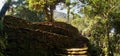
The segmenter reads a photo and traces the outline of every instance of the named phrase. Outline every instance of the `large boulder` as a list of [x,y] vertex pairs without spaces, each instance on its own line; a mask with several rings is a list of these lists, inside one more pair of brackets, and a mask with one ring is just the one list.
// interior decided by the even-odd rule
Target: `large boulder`
[[31,22],[18,18],[10,16],[5,16],[4,19],[4,23],[3,21],[4,27],[4,32],[8,33],[7,34],[7,38],[8,36],[7,40],[8,44],[6,50],[7,55],[12,56],[46,56],[44,55],[49,56],[53,56],[57,53],[60,53],[63,49],[76,47],[79,48],[83,47],[85,45],[83,44],[88,44],[88,40],[84,37],[80,35],[77,29],[69,24],[68,24],[61,22],[40,22],[34,23],[36,22]]

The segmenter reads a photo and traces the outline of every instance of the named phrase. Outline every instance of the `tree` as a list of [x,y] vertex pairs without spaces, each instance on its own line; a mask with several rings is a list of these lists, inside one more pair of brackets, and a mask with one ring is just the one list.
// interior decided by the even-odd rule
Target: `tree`
[[29,4],[29,8],[32,10],[34,10],[38,12],[43,11],[46,16],[47,20],[51,22],[54,21],[53,18],[53,11],[55,8],[56,4],[58,4],[60,2],[64,2],[64,0],[27,0],[27,1]]
[[67,20],[69,24],[69,19],[70,9],[70,0],[66,0],[67,10],[67,18],[68,20]]
[[9,15],[10,15],[20,18],[31,21],[36,22],[45,21],[44,17],[46,16],[42,13],[44,12],[38,12],[29,10],[28,5],[28,3],[24,0],[12,0],[11,3],[10,7],[6,14]]
[[[116,43],[112,42],[116,40],[114,39],[117,37],[111,37],[109,34],[111,33],[111,29],[114,28],[115,28],[115,31],[116,33],[120,31],[119,28],[119,26],[118,26],[120,23],[119,24],[119,19],[117,18],[120,18],[120,17],[116,15],[120,15],[120,9],[119,11],[120,5],[120,1],[116,0],[110,0],[112,1],[108,0],[86,0],[87,2],[85,6],[83,7],[81,11],[82,11],[82,12],[85,16],[81,18],[85,18],[84,19],[83,27],[84,26],[87,28],[83,28],[83,32],[86,31],[85,35],[89,35],[88,36],[91,41],[91,43],[92,43],[97,47],[99,47],[104,50],[101,52],[105,53],[101,55],[105,55],[104,54],[108,56],[113,56],[114,46]],[[79,27],[80,25],[81,28],[80,24],[76,24],[79,25],[79,26],[76,27]]]

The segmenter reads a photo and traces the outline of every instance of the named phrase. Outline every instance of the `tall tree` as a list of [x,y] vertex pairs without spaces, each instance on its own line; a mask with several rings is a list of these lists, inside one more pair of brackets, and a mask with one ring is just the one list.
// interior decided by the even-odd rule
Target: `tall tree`
[[67,10],[67,18],[69,20],[67,20],[69,24],[70,17],[69,19],[70,11],[70,0],[66,0]]
[[60,2],[64,2],[64,0],[27,0],[27,1],[29,4],[29,8],[32,10],[34,10],[38,12],[43,11],[44,11],[45,16],[46,14],[47,21],[51,21],[50,22],[54,21],[53,18],[53,12],[55,8],[56,4],[58,4]]
[[120,23],[119,24],[119,19],[117,18],[120,18],[120,17],[116,15],[120,15],[120,9],[119,11],[120,5],[120,1],[116,0],[85,0],[87,1],[87,5],[86,3],[85,7],[83,7],[81,11],[82,11],[82,13],[86,16],[82,17],[84,18],[84,23],[86,24],[82,24],[86,27],[83,31],[83,32],[85,31],[88,33],[84,35],[88,35],[90,38],[90,39],[94,45],[101,48],[102,49],[103,47],[103,53],[108,56],[113,56],[114,44],[117,44],[111,41],[115,40],[116,37],[112,38],[109,34],[111,33],[111,29],[114,28],[115,28],[116,33],[120,31],[118,28],[120,27],[118,26]]

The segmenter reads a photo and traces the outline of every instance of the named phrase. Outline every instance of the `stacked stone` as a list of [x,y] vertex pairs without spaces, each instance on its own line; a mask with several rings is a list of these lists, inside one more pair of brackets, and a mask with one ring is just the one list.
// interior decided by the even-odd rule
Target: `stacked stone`
[[8,38],[7,39],[8,43],[6,51],[7,55],[12,56],[42,56],[40,55],[45,56],[45,55],[48,56],[53,56],[57,54],[55,53],[61,53],[63,49],[75,47],[83,47],[88,41],[87,39],[82,36],[81,37],[77,29],[69,24],[68,24],[61,22],[43,22],[35,23],[31,22],[18,18],[10,16],[5,16],[4,21],[4,30],[7,34]]

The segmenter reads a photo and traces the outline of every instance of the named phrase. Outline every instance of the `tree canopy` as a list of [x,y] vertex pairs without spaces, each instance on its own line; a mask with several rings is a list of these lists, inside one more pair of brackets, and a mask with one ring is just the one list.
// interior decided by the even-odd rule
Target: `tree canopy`
[[[112,34],[118,35],[120,33],[118,33],[120,30],[118,29],[119,27],[118,25],[120,24],[119,19],[120,17],[116,15],[120,15],[120,1],[116,0],[86,0],[87,2],[85,6],[81,9],[81,11],[84,15],[84,17],[78,18],[78,17],[74,20],[72,21],[75,26],[76,24],[76,28],[77,26],[79,30],[80,29],[88,38],[89,36],[89,38],[95,46],[102,48],[103,48],[102,52],[103,51],[105,55],[112,56],[113,56],[113,51],[114,53],[115,49],[114,47],[119,44],[119,43],[118,39],[119,40],[118,37],[113,36],[111,37],[111,31],[114,27],[115,30],[113,34],[112,32]],[[116,40],[117,38],[118,40]]]
[[53,18],[53,10],[55,9],[56,5],[57,4],[61,2],[64,2],[64,0],[27,0],[29,4],[29,8],[32,10],[34,10],[38,12],[40,11],[44,11],[45,14],[48,21],[54,21]]

